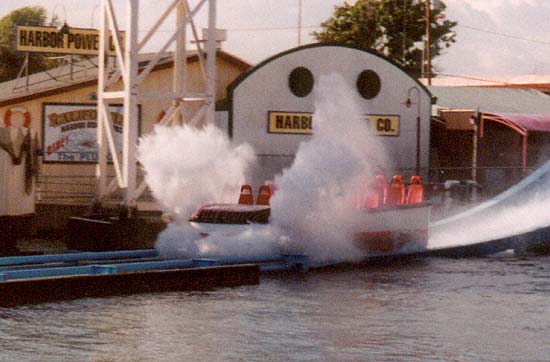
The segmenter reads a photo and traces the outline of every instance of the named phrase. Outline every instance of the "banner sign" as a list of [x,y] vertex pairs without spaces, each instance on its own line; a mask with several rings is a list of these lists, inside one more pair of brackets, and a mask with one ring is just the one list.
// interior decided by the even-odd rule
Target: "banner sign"
[[[88,162],[93,163],[98,161],[97,128],[97,104],[43,103],[43,162]],[[114,141],[117,149],[121,149],[122,142],[123,110],[123,105],[111,105],[107,108],[113,121]],[[108,153],[108,162],[112,161],[112,157]]]
[[[313,134],[313,113],[305,112],[298,113],[294,112],[272,111],[268,111],[268,133],[289,134]],[[397,115],[364,115],[365,119],[374,135],[381,136],[399,136],[400,117]]]
[[[69,54],[92,55],[98,55],[99,49],[99,31],[95,29],[73,28],[69,28],[69,34],[62,34],[58,28],[54,27],[28,26],[17,26],[16,31],[16,42],[15,47],[17,51],[54,53]],[[106,52],[110,55],[115,55],[115,50],[113,38],[110,34]],[[119,39],[121,46],[124,46],[124,32],[119,32]]]

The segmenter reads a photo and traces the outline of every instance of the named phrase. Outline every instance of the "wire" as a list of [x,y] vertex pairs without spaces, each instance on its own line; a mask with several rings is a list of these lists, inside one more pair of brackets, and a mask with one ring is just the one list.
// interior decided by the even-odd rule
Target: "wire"
[[[276,31],[296,30],[299,28],[296,26],[290,26],[286,27],[268,27],[246,28],[223,28],[228,31],[242,32],[265,31],[271,31],[275,30]],[[316,29],[323,28],[320,26],[303,26],[300,28],[305,29]],[[168,30],[160,29],[155,32],[162,33],[171,33],[174,31],[170,30]],[[140,33],[145,32],[147,32],[147,30],[142,30],[144,31],[139,31]]]
[[[261,31],[282,30],[296,30],[299,28],[296,26],[289,26],[287,27],[271,27],[251,28],[229,28],[226,30],[231,31]],[[305,29],[314,29],[321,28],[321,26],[303,26],[300,28]]]
[[458,24],[457,27],[460,27],[489,34],[495,35],[508,38],[513,39],[524,41],[533,42],[541,44],[550,45],[550,42],[536,39],[523,38],[515,35],[497,32],[495,31],[484,29],[479,28],[466,25],[462,25]]
[[438,73],[434,73],[435,75],[448,77],[455,78],[463,79],[480,81],[499,85],[506,85],[510,84],[506,82],[493,79],[480,78],[469,76],[461,75],[449,74],[437,72]]

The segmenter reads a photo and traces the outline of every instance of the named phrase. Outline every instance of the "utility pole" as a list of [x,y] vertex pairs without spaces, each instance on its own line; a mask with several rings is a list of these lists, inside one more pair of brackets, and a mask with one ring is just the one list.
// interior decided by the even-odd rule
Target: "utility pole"
[[403,33],[402,40],[402,61],[404,65],[405,63],[406,43],[406,39],[407,21],[407,1],[409,0],[403,0],[403,30],[402,35]]
[[427,65],[426,74],[428,85],[431,85],[431,34],[430,27],[431,5],[431,0],[426,0],[425,6],[425,10],[426,40],[426,46],[425,46]]
[[[186,3],[182,1],[176,6],[176,25],[177,33],[175,41],[174,62],[174,69],[172,87],[173,93],[178,94],[183,94],[187,88],[187,54],[186,45],[187,33],[186,26],[178,27],[180,24],[184,23],[187,13]],[[173,107],[180,109],[174,116],[175,125],[176,124],[182,125],[187,120],[186,107],[179,107],[182,102],[183,102],[181,98],[176,98],[172,100]]]
[[298,0],[298,46],[301,46],[301,39],[302,21],[302,0]]

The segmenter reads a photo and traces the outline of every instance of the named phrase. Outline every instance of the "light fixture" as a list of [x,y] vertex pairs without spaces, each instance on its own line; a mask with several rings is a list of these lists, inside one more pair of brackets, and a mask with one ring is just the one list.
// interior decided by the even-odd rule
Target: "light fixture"
[[61,25],[58,29],[59,33],[62,35],[69,34],[70,32],[70,28],[67,23],[67,13],[64,5],[62,4],[56,3],[52,11],[52,23],[55,18],[57,21],[56,10],[59,5],[63,10],[64,14],[64,20],[63,25]]
[[70,28],[66,22],[66,20],[64,23],[58,30],[61,35],[70,34]]

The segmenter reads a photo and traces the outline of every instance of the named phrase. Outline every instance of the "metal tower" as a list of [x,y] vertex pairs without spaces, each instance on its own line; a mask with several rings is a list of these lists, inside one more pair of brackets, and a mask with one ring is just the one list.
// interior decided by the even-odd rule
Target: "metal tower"
[[[125,45],[121,44],[121,37],[117,36],[120,31],[112,0],[101,0],[100,9],[100,35],[99,54],[97,139],[98,143],[98,163],[96,167],[97,189],[97,200],[101,202],[105,196],[120,188],[123,192],[125,206],[131,211],[137,207],[137,200],[146,188],[144,181],[138,186],[137,179],[136,149],[138,140],[138,103],[145,98],[170,99],[173,103],[159,123],[172,124],[184,122],[193,124],[204,118],[207,123],[213,123],[215,115],[215,93],[216,71],[215,67],[216,41],[216,0],[200,0],[195,7],[190,7],[188,0],[173,0],[142,39],[138,41],[138,28],[139,0],[126,0],[126,14]],[[175,43],[172,91],[167,93],[159,92],[140,92],[140,85],[167,52],[168,48]],[[204,93],[190,93],[185,91],[187,80],[186,63],[187,55],[186,42],[186,32],[189,24],[195,41],[206,88]],[[138,70],[140,52],[168,17],[175,12],[176,16],[175,29],[157,53],[142,68]],[[108,107],[109,103],[123,103],[123,145],[121,150],[117,148],[113,138],[114,130]],[[202,48],[203,42],[199,40],[193,17],[208,3],[208,37],[205,53]],[[116,68],[108,67],[107,51],[109,34],[113,36],[116,55]],[[111,154],[115,177],[108,185],[107,180],[107,161],[108,150]],[[186,110],[189,102],[201,102],[201,107],[192,117]],[[123,90],[113,90],[113,85],[120,80]]]

